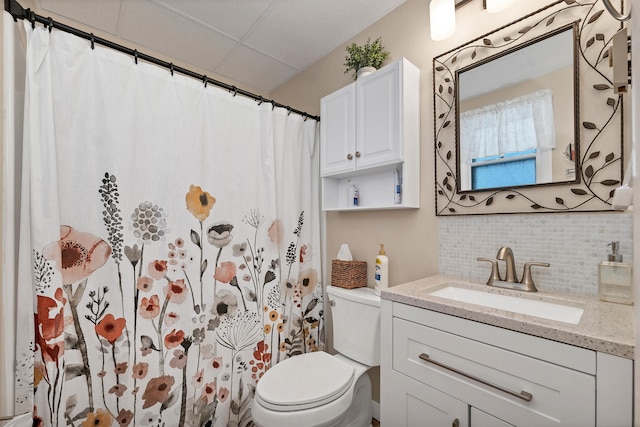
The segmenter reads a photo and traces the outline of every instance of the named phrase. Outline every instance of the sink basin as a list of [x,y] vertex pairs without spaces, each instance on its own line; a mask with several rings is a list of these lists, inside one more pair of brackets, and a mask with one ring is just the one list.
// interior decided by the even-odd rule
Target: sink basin
[[578,324],[584,311],[582,308],[566,305],[510,296],[480,291],[449,285],[440,289],[430,292],[429,295],[456,301],[468,303],[537,317],[552,320],[573,324]]

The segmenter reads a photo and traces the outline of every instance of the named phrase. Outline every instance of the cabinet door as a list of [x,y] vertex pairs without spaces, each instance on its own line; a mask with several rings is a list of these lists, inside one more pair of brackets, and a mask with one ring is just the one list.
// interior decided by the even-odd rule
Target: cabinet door
[[402,61],[398,61],[371,74],[356,82],[356,98],[357,112],[356,145],[357,165],[358,169],[402,161],[401,116],[400,88],[402,84],[401,71]]
[[392,384],[387,385],[394,390],[385,396],[394,401],[383,402],[384,406],[382,425],[393,427],[422,427],[426,426],[449,427],[469,427],[469,406],[465,403],[426,385],[404,376],[395,374],[392,377]]
[[478,408],[471,407],[470,414],[471,423],[471,427],[514,427],[513,425],[505,422],[495,417],[477,409]]
[[321,99],[321,143],[320,147],[321,161],[321,175],[326,176],[339,173],[349,172],[355,170],[355,141],[356,135],[355,82]]

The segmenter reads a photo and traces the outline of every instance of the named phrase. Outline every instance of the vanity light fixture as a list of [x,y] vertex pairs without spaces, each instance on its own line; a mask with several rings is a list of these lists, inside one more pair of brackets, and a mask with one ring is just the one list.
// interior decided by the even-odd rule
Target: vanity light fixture
[[[442,41],[454,34],[456,26],[455,23],[455,10],[460,7],[472,1],[473,0],[431,0],[429,6],[431,39],[435,41]],[[492,13],[498,13],[513,4],[516,0],[483,0],[483,8]]]
[[435,41],[441,41],[451,36],[455,31],[455,0],[431,0],[429,5],[430,21],[430,29],[431,39]]

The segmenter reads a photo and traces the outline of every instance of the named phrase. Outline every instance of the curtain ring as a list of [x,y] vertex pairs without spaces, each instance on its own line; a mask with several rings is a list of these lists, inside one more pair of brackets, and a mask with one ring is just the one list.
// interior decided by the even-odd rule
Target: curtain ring
[[258,100],[258,105],[261,105],[262,104],[264,100],[262,96],[260,96]]
[[50,17],[48,17],[48,27],[50,34],[53,28],[54,22],[52,18]]
[[275,108],[275,101],[272,100],[271,102],[272,106],[272,110],[276,109]]
[[205,75],[204,74],[203,79],[204,86],[206,89],[208,82],[208,77]]
[[29,8],[28,10],[27,8],[28,19],[31,24],[33,30],[34,28],[35,30],[35,12]]
[[286,108],[288,112],[287,115],[290,115],[292,112],[292,110],[290,106],[287,106]]
[[91,48],[92,50],[95,49],[95,37],[93,33],[91,33],[90,36]]
[[174,74],[174,67],[173,63],[170,63],[170,72],[173,77]]
[[138,64],[138,53],[137,49],[134,49],[134,58],[135,64]]
[[309,116],[305,114],[304,117],[303,121],[306,122]]
[[232,86],[233,96],[235,97],[237,94],[237,88],[236,86]]

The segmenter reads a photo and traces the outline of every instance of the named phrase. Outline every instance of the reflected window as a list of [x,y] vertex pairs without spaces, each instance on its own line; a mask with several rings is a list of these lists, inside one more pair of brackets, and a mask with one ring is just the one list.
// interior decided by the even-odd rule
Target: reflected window
[[490,156],[482,158],[473,159],[471,166],[472,190],[478,190],[496,188],[505,186],[520,185],[530,185],[536,183],[536,150],[532,149],[519,152],[509,153],[499,156]]

